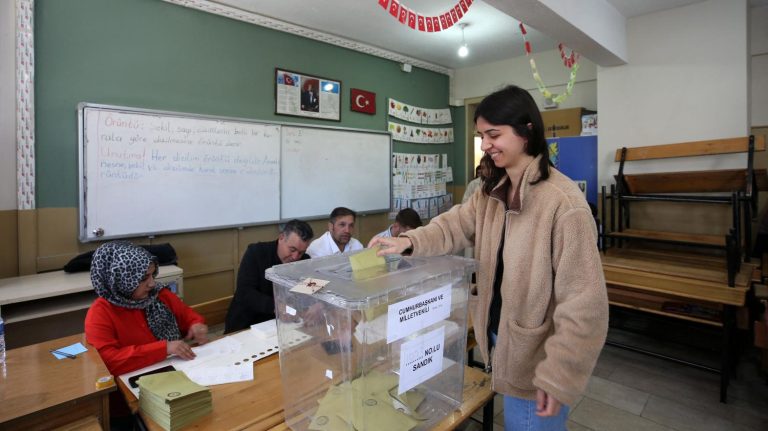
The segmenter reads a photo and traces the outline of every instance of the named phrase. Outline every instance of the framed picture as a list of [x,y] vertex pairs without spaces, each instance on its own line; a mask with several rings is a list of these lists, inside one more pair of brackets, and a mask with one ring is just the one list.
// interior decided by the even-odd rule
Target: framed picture
[[283,69],[275,68],[275,114],[297,116],[336,121],[341,121],[340,107],[341,99],[341,81],[308,75]]

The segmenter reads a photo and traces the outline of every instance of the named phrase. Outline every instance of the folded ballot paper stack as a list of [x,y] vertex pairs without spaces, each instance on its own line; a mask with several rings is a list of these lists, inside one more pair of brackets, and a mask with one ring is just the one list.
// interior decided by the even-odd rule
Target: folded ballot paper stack
[[138,380],[139,388],[139,405],[141,410],[167,431],[175,431],[189,424],[195,420],[210,413],[212,409],[211,394],[209,388],[197,384],[192,381],[180,370],[143,376]]

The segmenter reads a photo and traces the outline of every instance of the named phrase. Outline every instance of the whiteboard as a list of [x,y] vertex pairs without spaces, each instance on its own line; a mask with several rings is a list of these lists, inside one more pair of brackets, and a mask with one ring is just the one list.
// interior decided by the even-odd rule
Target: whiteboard
[[358,212],[388,211],[390,207],[391,167],[391,138],[388,133],[367,131],[341,130],[330,128],[316,128],[284,125],[282,129],[281,177],[282,193],[281,215],[283,219],[307,217],[327,217],[335,207],[344,206]]
[[106,239],[273,223],[294,218],[325,218],[336,206],[346,206],[358,212],[388,211],[390,207],[391,172],[391,141],[389,133],[302,125],[284,125],[259,121],[86,103],[81,103],[78,108],[80,200],[79,211],[79,237],[82,242]]
[[154,111],[130,110],[126,108],[97,105],[82,105],[79,110],[80,150],[80,197],[81,241],[150,234],[208,229],[267,222],[279,219],[279,203],[280,125]]

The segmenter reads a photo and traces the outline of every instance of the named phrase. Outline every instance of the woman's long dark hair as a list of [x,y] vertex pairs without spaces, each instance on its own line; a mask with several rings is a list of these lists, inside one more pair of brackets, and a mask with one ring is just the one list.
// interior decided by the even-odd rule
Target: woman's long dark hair
[[[525,89],[511,85],[484,98],[478,106],[474,115],[475,125],[480,116],[489,123],[495,125],[508,125],[512,127],[517,135],[527,140],[524,150],[526,154],[536,157],[543,154],[539,163],[540,177],[530,184],[535,184],[548,178],[550,174],[549,166],[551,166],[542,118],[539,110],[532,96]],[[487,196],[506,174],[505,169],[496,167],[489,155],[484,155],[481,160],[481,175],[483,182],[482,190]]]

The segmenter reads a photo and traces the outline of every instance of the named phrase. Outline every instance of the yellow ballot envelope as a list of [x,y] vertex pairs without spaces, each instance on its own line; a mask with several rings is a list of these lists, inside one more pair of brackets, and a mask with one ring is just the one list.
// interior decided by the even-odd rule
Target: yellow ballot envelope
[[350,262],[353,273],[377,267],[383,267],[387,264],[384,258],[376,255],[379,250],[379,247],[367,248],[363,251],[350,256]]

